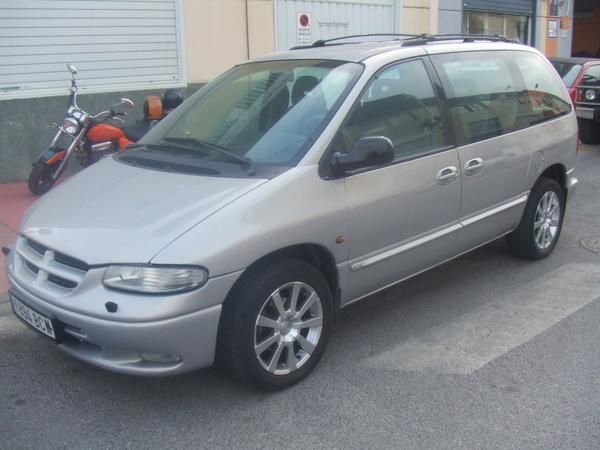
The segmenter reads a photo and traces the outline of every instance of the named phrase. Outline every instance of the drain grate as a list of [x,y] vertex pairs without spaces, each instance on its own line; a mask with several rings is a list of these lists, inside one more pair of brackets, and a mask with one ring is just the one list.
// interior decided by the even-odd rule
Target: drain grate
[[580,240],[580,245],[584,248],[598,255],[600,255],[600,236],[590,236],[592,237],[587,237]]

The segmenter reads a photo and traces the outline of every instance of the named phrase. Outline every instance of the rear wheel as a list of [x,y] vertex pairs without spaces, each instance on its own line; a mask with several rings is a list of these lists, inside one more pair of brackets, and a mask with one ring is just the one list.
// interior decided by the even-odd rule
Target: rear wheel
[[220,333],[219,360],[237,379],[265,390],[277,390],[293,385],[309,374],[321,358],[328,340],[333,318],[333,303],[329,286],[320,272],[310,264],[300,260],[285,259],[262,265],[248,271],[229,297],[224,307]]
[[590,145],[600,144],[600,124],[590,120],[578,119],[579,131],[579,137],[581,141],[585,144],[592,144]]
[[49,191],[53,185],[55,181],[53,177],[61,162],[61,160],[49,165],[44,161],[37,161],[34,165],[28,180],[29,191],[35,195],[41,195]]
[[532,189],[518,228],[507,236],[507,244],[512,253],[523,258],[536,260],[544,258],[552,252],[559,238],[562,227],[564,212],[564,193],[558,183],[554,180],[546,178],[540,178]]

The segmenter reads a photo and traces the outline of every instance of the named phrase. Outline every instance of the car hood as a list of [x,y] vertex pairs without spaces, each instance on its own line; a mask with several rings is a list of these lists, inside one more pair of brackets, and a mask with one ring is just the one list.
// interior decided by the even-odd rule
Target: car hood
[[171,173],[132,167],[106,158],[56,187],[35,203],[25,215],[21,227],[22,234],[48,247],[93,265],[115,263],[139,263],[148,262],[162,249],[197,224],[246,193],[266,182],[266,179],[212,177]]

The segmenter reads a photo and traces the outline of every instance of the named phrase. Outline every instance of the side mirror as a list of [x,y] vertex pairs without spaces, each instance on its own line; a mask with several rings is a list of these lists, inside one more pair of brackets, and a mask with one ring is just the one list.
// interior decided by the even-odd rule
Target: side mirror
[[387,164],[393,161],[394,157],[394,148],[390,139],[383,136],[376,136],[372,137],[364,137],[358,140],[354,145],[350,153],[344,154],[337,152],[332,155],[332,167],[335,174],[340,175],[353,170]]
[[129,109],[132,109],[135,105],[133,101],[127,98],[121,98],[120,103]]
[[77,74],[77,69],[74,65],[70,64],[67,64],[67,68],[72,75],[73,75]]

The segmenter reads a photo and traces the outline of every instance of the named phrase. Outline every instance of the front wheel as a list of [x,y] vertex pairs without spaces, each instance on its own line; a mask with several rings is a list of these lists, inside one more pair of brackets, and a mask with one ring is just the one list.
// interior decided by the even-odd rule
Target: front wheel
[[248,270],[224,304],[223,317],[220,328],[219,361],[239,380],[265,390],[278,390],[292,385],[304,378],[316,366],[326,347],[333,319],[333,303],[330,289],[322,274],[313,266],[303,261],[286,258]]
[[559,238],[563,222],[565,202],[564,192],[556,181],[548,178],[541,178],[536,183],[531,191],[518,228],[507,236],[507,244],[512,253],[523,258],[536,260],[544,258],[552,252]]
[[34,165],[28,180],[28,186],[31,193],[35,195],[42,195],[50,190],[55,181],[53,177],[61,163],[61,161],[54,162],[53,164],[49,164],[42,160],[38,160]]

